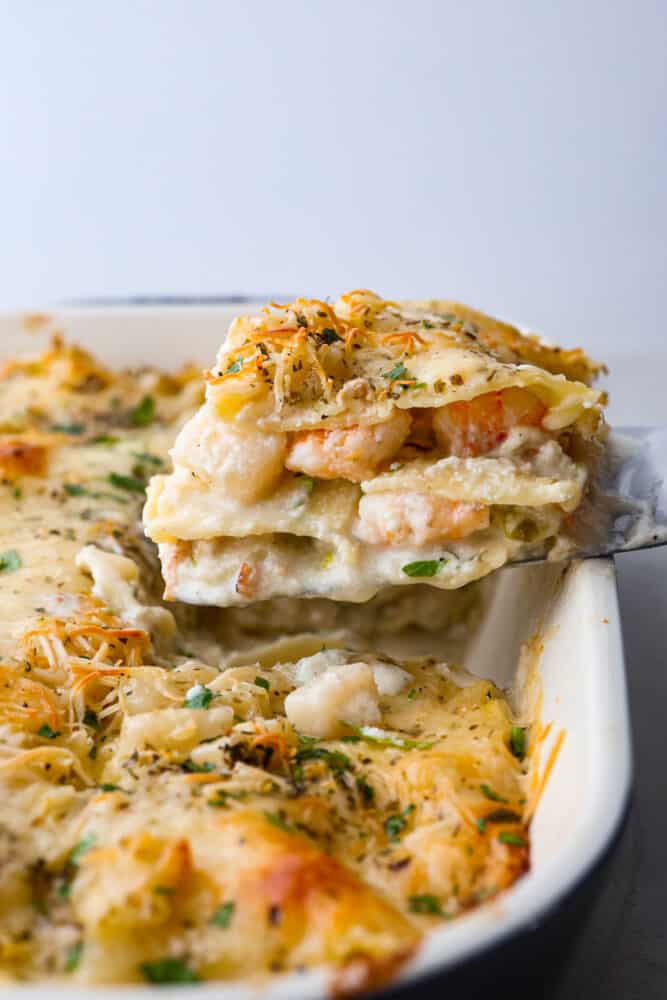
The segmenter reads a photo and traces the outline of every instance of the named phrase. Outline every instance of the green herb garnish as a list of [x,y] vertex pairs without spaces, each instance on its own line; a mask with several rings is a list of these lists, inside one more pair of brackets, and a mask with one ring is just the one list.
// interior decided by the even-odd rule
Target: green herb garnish
[[374,789],[366,780],[359,776],[356,780],[356,786],[361,795],[363,801],[365,805],[369,805],[373,802],[375,795]]
[[86,429],[84,424],[75,422],[73,423],[58,423],[51,425],[51,431],[55,433],[59,433],[74,436],[82,435]]
[[295,478],[308,494],[312,493],[315,486],[315,481],[313,478],[301,473],[300,473],[295,476]]
[[141,972],[147,982],[160,985],[175,983],[197,983],[201,981],[198,975],[181,959],[169,958],[165,958],[156,961],[143,963],[139,966]]
[[192,709],[207,709],[213,698],[213,692],[207,687],[201,684],[197,684],[188,691],[186,698],[183,706]]
[[336,342],[342,342],[342,338],[337,334],[333,328],[325,328],[318,333],[322,343],[330,345]]
[[136,452],[132,454],[140,463],[157,468],[164,466],[164,461],[159,457],[147,452]]
[[41,738],[50,740],[54,740],[61,735],[61,732],[53,730],[47,723],[44,723],[37,732],[37,735]]
[[508,800],[504,798],[497,793],[487,784],[483,783],[480,787],[485,797],[492,801],[503,803],[507,803]]
[[266,690],[270,690],[270,683],[264,678],[258,675],[254,678],[254,684]]
[[94,729],[99,729],[99,723],[97,715],[94,711],[90,709],[86,709],[83,718],[83,724],[88,726]]
[[92,849],[96,842],[96,835],[92,833],[84,836],[81,840],[72,850],[69,855],[67,863],[74,867],[78,867],[82,856]]
[[498,841],[504,844],[520,847],[527,847],[525,839],[517,834],[507,831],[502,831],[498,836]]
[[100,434],[90,439],[90,444],[101,445],[112,445],[117,443],[120,439],[116,436],[105,434]]
[[209,924],[225,929],[229,926],[231,920],[235,909],[235,903],[232,901],[228,901],[221,904],[216,910],[210,919]]
[[392,842],[399,842],[401,834],[407,825],[408,817],[414,812],[416,807],[411,803],[408,807],[400,813],[388,817],[384,824],[384,828],[388,839]]
[[326,763],[334,774],[338,776],[342,774],[345,770],[351,769],[352,765],[350,760],[344,753],[336,750],[332,751],[323,747],[307,746],[297,750],[296,759],[300,764],[305,761],[320,760]]
[[233,374],[237,373],[241,370],[243,363],[243,359],[237,357],[230,365],[224,373],[225,374]]
[[499,809],[477,819],[476,824],[479,831],[483,833],[487,823],[516,822],[520,822],[520,816],[516,813],[510,810],[504,809]]
[[122,475],[111,471],[108,476],[108,480],[114,487],[131,492],[144,493],[146,488],[146,484],[143,480],[133,476]]
[[402,361],[398,361],[390,371],[384,374],[385,377],[393,381],[401,380],[405,378],[411,378],[406,367]]
[[145,427],[152,423],[155,415],[155,403],[152,396],[147,395],[130,411],[129,418],[133,426],[140,427]]
[[11,573],[22,567],[22,561],[20,555],[15,549],[10,549],[0,554],[0,573]]
[[512,754],[520,760],[524,758],[526,753],[527,739],[527,733],[525,728],[515,725],[511,726],[510,741],[510,746]]
[[435,577],[449,560],[447,557],[441,557],[436,560],[420,560],[406,564],[402,568],[402,572],[410,577]]
[[285,832],[294,832],[294,828],[284,816],[280,813],[264,811],[264,816],[269,823],[281,830]]
[[208,761],[198,764],[190,759],[188,758],[181,763],[181,769],[188,773],[212,773],[215,769],[215,764]]
[[124,791],[120,788],[121,787],[111,783],[103,783],[99,786],[103,792],[107,792]]
[[78,966],[83,950],[83,941],[79,941],[69,947],[66,953],[65,972],[74,972]]
[[440,916],[444,916],[440,902],[436,896],[428,894],[414,895],[408,898],[408,903],[409,911],[416,914]]
[[362,740],[371,744],[398,749],[415,749],[424,750],[429,749],[433,746],[433,742],[415,741],[397,734],[386,732],[382,730],[375,730],[371,727],[358,727],[341,719],[343,724],[352,730],[352,735],[343,737],[345,741],[352,742]]

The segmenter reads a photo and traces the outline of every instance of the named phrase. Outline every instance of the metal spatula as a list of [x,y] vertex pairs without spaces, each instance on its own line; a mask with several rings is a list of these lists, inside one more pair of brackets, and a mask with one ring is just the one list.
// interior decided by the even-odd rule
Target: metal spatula
[[[605,457],[598,470],[591,494],[576,514],[575,549],[563,558],[574,559],[609,555],[667,544],[667,427],[645,428],[619,428],[609,435]],[[547,556],[519,559],[512,563],[543,561]]]

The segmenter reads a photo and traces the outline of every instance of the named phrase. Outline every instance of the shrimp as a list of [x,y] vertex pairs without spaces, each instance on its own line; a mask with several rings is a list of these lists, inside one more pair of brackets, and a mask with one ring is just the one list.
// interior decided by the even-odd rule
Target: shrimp
[[436,495],[415,492],[395,493],[386,492],[362,496],[359,506],[359,515],[354,534],[361,540],[371,544],[408,544],[418,546],[440,541],[460,539],[476,531],[486,528],[489,523],[489,507],[447,499]]
[[386,422],[366,426],[358,425],[344,429],[300,431],[295,434],[289,447],[285,464],[288,469],[321,479],[346,479],[353,482],[360,482],[375,475],[380,467],[389,462],[399,450],[410,432],[411,416],[403,410],[396,410]]
[[283,461],[287,439],[286,434],[265,432],[255,427],[220,420],[211,406],[209,403],[186,424],[177,438],[172,453],[175,463],[184,469],[186,479],[192,474],[204,482],[220,487],[228,497],[240,502],[250,504],[272,493],[278,485],[283,474]]
[[539,426],[546,412],[546,407],[534,394],[522,388],[510,387],[497,392],[485,393],[470,400],[452,403],[436,409],[433,415],[433,424],[438,445],[449,454],[464,457],[478,456],[491,451],[506,439],[510,430],[517,425]]

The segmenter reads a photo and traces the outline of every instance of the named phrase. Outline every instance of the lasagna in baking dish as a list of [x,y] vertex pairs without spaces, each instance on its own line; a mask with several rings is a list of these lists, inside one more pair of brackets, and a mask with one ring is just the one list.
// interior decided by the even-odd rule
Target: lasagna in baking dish
[[159,543],[167,597],[197,604],[229,606],[280,596],[326,596],[343,601],[365,601],[385,586],[425,582],[439,588],[458,588],[513,560],[548,551],[556,556],[566,550],[573,515],[582,501],[603,433],[602,394],[589,386],[598,369],[580,350],[563,351],[466,307],[449,302],[392,303],[364,290],[343,295],[335,304],[303,299],[235,320],[207,378],[206,402],[178,436],[173,452],[174,472],[152,479],[145,514],[146,532]]
[[[527,868],[529,853],[528,819],[537,793],[530,764],[534,740],[528,718],[516,717],[502,690],[478,678],[437,656],[389,656],[367,638],[385,618],[393,630],[420,617],[404,593],[370,605],[371,627],[361,627],[360,611],[308,601],[308,614],[286,603],[220,611],[160,603],[162,585],[154,546],[143,537],[140,516],[146,486],[154,470],[166,469],[174,435],[200,404],[200,381],[195,373],[111,372],[85,353],[57,341],[43,356],[10,363],[0,370],[0,932],[0,981],[188,983],[329,968],[336,996],[349,995],[383,982],[414,953],[425,933],[503,891]],[[234,395],[215,392],[184,438],[199,427],[203,463],[218,455],[218,434],[230,432],[234,461],[245,462],[242,443],[249,423],[229,424]],[[249,440],[249,462],[280,456],[283,486],[264,481],[268,493],[292,488],[289,456],[304,439],[294,432],[264,429]],[[318,503],[317,492],[360,490],[352,481],[314,478],[313,490],[296,483],[305,504]],[[430,617],[442,620],[450,595],[429,591]],[[234,495],[256,512],[258,503],[240,478]],[[320,629],[299,635],[297,627],[320,621]],[[239,381],[241,395],[255,386]],[[462,614],[471,604],[455,598]]]

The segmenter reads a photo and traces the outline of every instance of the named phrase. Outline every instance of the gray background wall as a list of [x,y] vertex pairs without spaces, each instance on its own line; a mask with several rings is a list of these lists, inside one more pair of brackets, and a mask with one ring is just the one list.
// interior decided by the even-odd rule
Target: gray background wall
[[0,0],[0,308],[81,296],[137,293],[294,292],[328,294],[362,284],[391,296],[448,293],[533,326],[566,343],[584,342],[599,353],[664,346],[661,303],[667,228],[667,138],[665,133],[667,5],[663,0],[466,1],[298,0],[117,0],[112,5],[79,0]]

